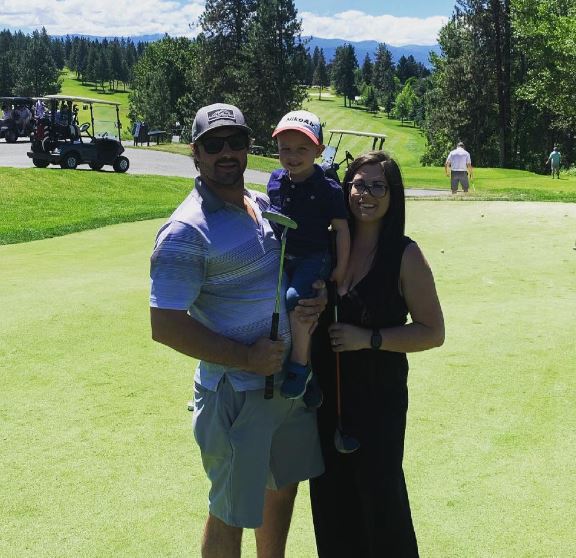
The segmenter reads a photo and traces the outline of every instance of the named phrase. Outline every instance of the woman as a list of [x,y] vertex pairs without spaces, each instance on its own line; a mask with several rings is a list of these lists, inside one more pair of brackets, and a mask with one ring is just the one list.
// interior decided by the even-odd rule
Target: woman
[[[325,474],[311,481],[311,499],[319,558],[417,557],[418,553],[402,466],[408,397],[407,384],[408,365],[406,354],[442,345],[444,338],[444,322],[431,270],[417,244],[404,235],[405,213],[404,190],[400,171],[395,161],[383,152],[371,152],[356,159],[350,166],[344,179],[344,191],[350,215],[351,253],[344,283],[346,294],[340,298],[338,306],[338,323],[330,323],[333,317],[326,311],[313,339],[312,364],[325,395],[324,403],[317,413],[326,470]],[[336,405],[336,354],[340,358],[342,430],[347,440],[358,440],[359,448],[351,453],[339,453],[334,444],[337,427]],[[406,323],[409,312],[412,323]]]

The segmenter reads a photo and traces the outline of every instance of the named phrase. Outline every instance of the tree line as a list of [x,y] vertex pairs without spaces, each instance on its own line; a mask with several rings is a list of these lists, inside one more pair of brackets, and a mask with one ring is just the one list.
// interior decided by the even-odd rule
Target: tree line
[[470,148],[476,165],[516,168],[542,172],[545,158],[555,143],[559,145],[565,161],[574,161],[576,130],[576,0],[458,0],[453,16],[439,33],[440,56],[432,55],[433,69],[430,88],[426,95],[426,118],[424,123],[427,145],[422,161],[426,164],[440,164],[451,147],[459,138]]
[[285,112],[300,107],[311,86],[317,86],[320,99],[324,89],[331,86],[342,98],[346,107],[359,102],[369,111],[379,111],[420,125],[427,140],[422,164],[442,164],[448,151],[460,140],[471,150],[476,165],[508,167],[543,172],[544,159],[554,144],[559,144],[565,161],[573,161],[576,149],[576,0],[457,0],[453,15],[439,33],[440,54],[431,54],[431,71],[408,56],[394,62],[385,43],[359,64],[352,44],[339,46],[332,61],[327,62],[321,49],[310,52],[301,34],[301,26],[293,0],[208,0],[198,24],[200,33],[193,39],[165,37],[153,43],[134,45],[130,40],[91,41],[81,38],[50,39],[44,30],[27,35],[0,31],[0,95],[40,95],[59,91],[59,70],[66,65],[75,71],[79,80],[95,82],[101,88],[130,84],[130,117],[167,130],[178,121],[189,130],[197,108],[219,100],[242,106],[257,142],[272,149],[271,130]]
[[423,82],[431,73],[411,56],[403,57],[395,65],[385,44],[380,44],[373,61],[367,56],[360,68],[352,44],[346,44],[337,48],[334,59],[328,64],[321,49],[315,48],[311,54],[301,36],[301,26],[292,0],[208,0],[199,23],[201,32],[193,39],[167,37],[149,45],[134,67],[130,111],[131,118],[169,129],[178,121],[189,130],[194,114],[199,107],[217,100],[241,106],[252,127],[257,143],[272,148],[271,132],[283,114],[300,106],[312,85],[318,86],[320,97],[324,88],[331,86],[343,97],[345,104],[350,105],[359,97],[369,110],[377,111],[381,105],[388,113],[392,112],[399,96],[398,113],[400,117],[414,120],[423,118]]
[[50,37],[44,28],[29,35],[19,32],[12,33],[8,30],[0,31],[0,96],[41,96],[58,93],[61,89],[61,72],[66,66],[74,71],[83,84],[88,82],[93,83],[104,91],[118,89],[121,82],[125,90],[132,80],[132,68],[146,47],[147,43],[140,43],[136,45],[129,39],[98,40],[81,37]]

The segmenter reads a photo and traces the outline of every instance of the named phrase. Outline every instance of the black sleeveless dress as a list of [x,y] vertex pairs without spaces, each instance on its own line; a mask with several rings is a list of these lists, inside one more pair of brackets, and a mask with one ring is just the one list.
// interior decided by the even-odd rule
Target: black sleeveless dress
[[[318,412],[318,422],[326,472],[309,483],[318,554],[320,558],[410,558],[418,556],[417,543],[412,521],[402,466],[408,397],[407,386],[408,364],[405,353],[365,350],[340,353],[342,409],[343,430],[360,441],[360,448],[352,454],[339,454],[334,447],[334,433],[337,426],[335,356],[330,347],[327,328],[334,319],[330,307],[323,315],[313,338],[312,351],[312,365],[324,392],[324,401]],[[339,301],[339,321],[367,328],[400,326],[406,323],[408,310],[398,288],[400,265],[405,248],[413,241],[405,236],[400,245],[388,252],[351,291]]]

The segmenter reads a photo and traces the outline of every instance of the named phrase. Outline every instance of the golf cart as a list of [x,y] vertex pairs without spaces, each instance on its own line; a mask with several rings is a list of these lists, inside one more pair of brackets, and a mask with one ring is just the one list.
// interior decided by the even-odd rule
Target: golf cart
[[346,162],[346,169],[355,158],[349,151],[345,150],[345,157],[340,162],[336,162],[336,156],[343,137],[347,135],[373,138],[371,150],[381,150],[387,136],[384,134],[350,130],[327,130],[330,134],[329,140],[322,154],[322,161],[320,166],[322,167],[326,176],[340,182],[338,171],[341,165]]
[[[78,165],[86,164],[93,170],[101,170],[104,165],[111,165],[115,172],[125,173],[129,167],[129,159],[122,155],[124,148],[120,140],[121,134],[121,126],[118,103],[114,102],[81,97],[71,97],[60,95],[49,95],[44,98],[48,105],[48,110],[43,118],[38,120],[32,136],[32,148],[27,154],[36,167],[44,168],[51,164],[58,165],[64,169],[76,169]],[[77,103],[81,103],[83,111],[89,111],[90,121],[80,124],[79,117],[80,110]],[[96,111],[98,118],[94,120]]]
[[19,137],[29,137],[33,130],[35,121],[33,117],[36,98],[30,97],[0,97],[0,107],[2,111],[0,114],[0,138],[4,138],[7,143],[15,143]]

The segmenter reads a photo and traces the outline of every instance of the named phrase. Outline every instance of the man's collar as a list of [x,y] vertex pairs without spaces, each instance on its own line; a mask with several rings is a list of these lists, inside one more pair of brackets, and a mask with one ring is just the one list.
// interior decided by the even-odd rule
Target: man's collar
[[[200,197],[204,208],[208,212],[213,213],[225,207],[226,203],[203,182],[200,176],[195,178],[195,190]],[[244,187],[244,195],[245,195],[252,199],[252,196],[248,190]]]

